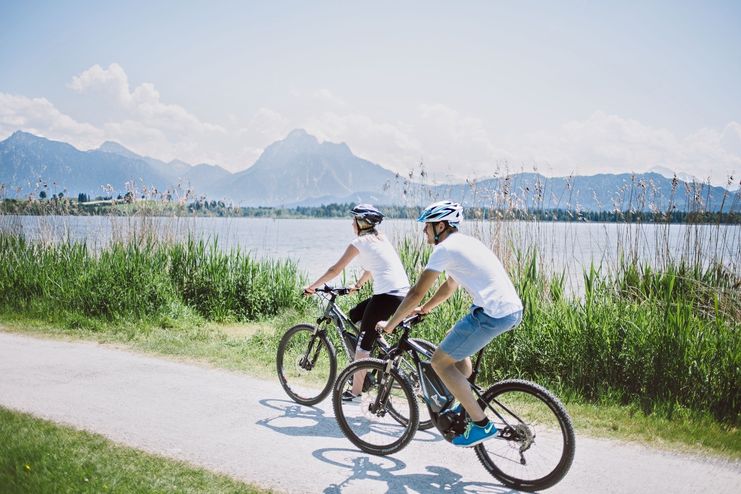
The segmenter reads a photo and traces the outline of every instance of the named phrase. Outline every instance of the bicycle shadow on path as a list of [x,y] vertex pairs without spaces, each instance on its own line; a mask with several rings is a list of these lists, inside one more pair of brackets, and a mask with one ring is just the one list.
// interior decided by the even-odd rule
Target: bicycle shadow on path
[[[334,416],[327,416],[322,409],[312,406],[301,405],[289,400],[281,399],[263,399],[258,402],[264,407],[280,412],[275,416],[258,420],[256,424],[288,436],[301,437],[318,437],[341,438],[345,437],[338,425]],[[418,431],[415,436],[414,441],[431,442],[441,441],[442,439],[439,435],[426,431]]]
[[[323,494],[340,494],[355,481],[373,481],[387,484],[386,494],[406,494],[410,492],[443,492],[455,494],[519,494],[520,492],[496,483],[463,481],[461,475],[445,467],[437,466],[425,466],[427,473],[416,473],[404,474],[403,470],[407,467],[406,463],[393,457],[381,457],[370,455],[351,449],[326,448],[313,451],[313,456],[322,462],[350,470],[350,475],[339,484],[332,483],[323,490]],[[367,486],[367,492],[380,492],[379,485]],[[357,484],[353,490],[357,490]]]

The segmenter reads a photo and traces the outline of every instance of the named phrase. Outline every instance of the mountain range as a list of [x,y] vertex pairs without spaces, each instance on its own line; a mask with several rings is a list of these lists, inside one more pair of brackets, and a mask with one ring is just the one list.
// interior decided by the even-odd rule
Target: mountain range
[[590,176],[548,177],[534,173],[514,173],[462,183],[429,185],[399,175],[379,165],[355,156],[346,143],[320,142],[304,130],[296,129],[285,138],[267,146],[253,166],[234,174],[217,165],[207,164],[192,165],[178,160],[167,162],[136,154],[116,142],[104,142],[97,150],[81,151],[68,144],[18,131],[0,143],[0,182],[5,188],[5,197],[25,197],[46,190],[48,195],[63,192],[70,197],[82,192],[90,197],[121,194],[131,191],[137,196],[169,191],[171,195],[217,199],[243,206],[290,206],[353,202],[369,202],[381,205],[420,205],[446,198],[477,206],[580,209],[587,211],[611,211],[616,209],[665,210],[673,205],[679,210],[700,208],[709,211],[739,209],[738,195],[723,188],[668,178],[658,173],[630,174],[602,174]]

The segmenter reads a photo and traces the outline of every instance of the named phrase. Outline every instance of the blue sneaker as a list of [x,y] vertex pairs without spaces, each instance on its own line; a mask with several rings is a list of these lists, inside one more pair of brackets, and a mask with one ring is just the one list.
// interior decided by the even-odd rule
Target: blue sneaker
[[472,447],[486,440],[496,436],[498,430],[491,421],[485,426],[480,426],[471,421],[469,421],[463,434],[453,437],[452,444],[462,447]]

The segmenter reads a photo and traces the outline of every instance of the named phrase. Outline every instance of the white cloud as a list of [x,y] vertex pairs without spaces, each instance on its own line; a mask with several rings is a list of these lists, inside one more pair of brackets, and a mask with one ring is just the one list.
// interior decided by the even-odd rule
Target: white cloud
[[223,126],[202,121],[179,105],[164,103],[154,85],[150,83],[143,83],[131,90],[127,75],[120,65],[114,63],[105,69],[96,64],[73,78],[68,87],[81,94],[107,99],[104,103],[115,102],[125,114],[125,119],[121,121],[109,121],[104,124],[106,138],[120,142],[137,152],[167,160],[178,158],[193,162],[211,161],[216,155],[223,156],[218,150],[216,143],[222,141],[229,131]]
[[653,128],[634,120],[598,111],[585,120],[569,122],[556,129],[529,134],[513,145],[513,153],[533,162],[549,165],[554,174],[574,173],[581,174],[632,172],[644,172],[656,167],[663,167],[704,180],[710,178],[715,183],[725,183],[727,176],[735,171],[741,171],[741,154],[735,147],[741,140],[739,132],[741,126],[735,122],[729,123],[723,131],[712,129],[701,129],[687,137],[679,137],[667,129]]
[[342,108],[347,106],[346,102],[341,98],[334,94],[328,89],[324,88],[325,89],[321,89],[314,93],[313,97],[321,103],[329,106]]
[[15,131],[21,129],[47,138],[72,141],[84,147],[89,147],[99,143],[103,135],[101,131],[90,124],[78,122],[71,117],[62,113],[50,102],[44,98],[30,98],[19,95],[14,95],[0,92],[0,137],[6,137]]
[[67,86],[100,108],[102,118],[99,125],[82,122],[61,112],[47,99],[0,93],[0,138],[20,129],[70,143],[82,149],[97,147],[103,140],[115,140],[138,153],[165,160],[178,158],[193,163],[206,162],[219,164],[233,171],[242,170],[254,162],[267,145],[286,136],[292,129],[301,127],[323,140],[347,143],[356,154],[403,174],[415,169],[422,159],[427,171],[439,181],[490,176],[506,167],[511,171],[534,168],[549,175],[586,174],[610,172],[640,172],[662,167],[723,184],[730,173],[741,173],[741,124],[733,121],[721,129],[702,128],[687,136],[679,136],[667,129],[655,128],[633,119],[597,111],[586,119],[567,122],[557,128],[543,129],[508,139],[490,133],[485,120],[439,103],[421,104],[402,121],[391,121],[359,112],[339,96],[327,89],[295,94],[297,99],[283,112],[263,107],[245,120],[232,115],[222,124],[203,121],[182,106],[165,102],[153,83],[144,83],[132,88],[124,69],[115,63],[106,68],[95,65],[73,77]]
[[79,93],[84,93],[92,90],[104,92],[112,96],[123,106],[129,106],[131,97],[127,75],[119,64],[113,63],[106,70],[96,64],[73,78],[68,87]]

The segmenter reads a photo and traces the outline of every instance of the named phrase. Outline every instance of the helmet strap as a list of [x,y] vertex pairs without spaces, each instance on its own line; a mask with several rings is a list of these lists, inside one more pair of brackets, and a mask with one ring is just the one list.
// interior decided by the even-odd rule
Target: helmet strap
[[[439,242],[442,235],[447,232],[453,232],[458,230],[454,227],[450,226],[449,222],[443,221],[438,221],[440,222],[431,223],[433,226],[434,239],[434,243],[436,246]],[[440,223],[444,223],[445,227],[440,233],[437,232],[436,225]]]
[[376,226],[372,224],[364,228],[360,226],[360,222],[355,217],[355,223],[357,227],[359,233],[362,234],[368,233],[374,230],[375,230]]

